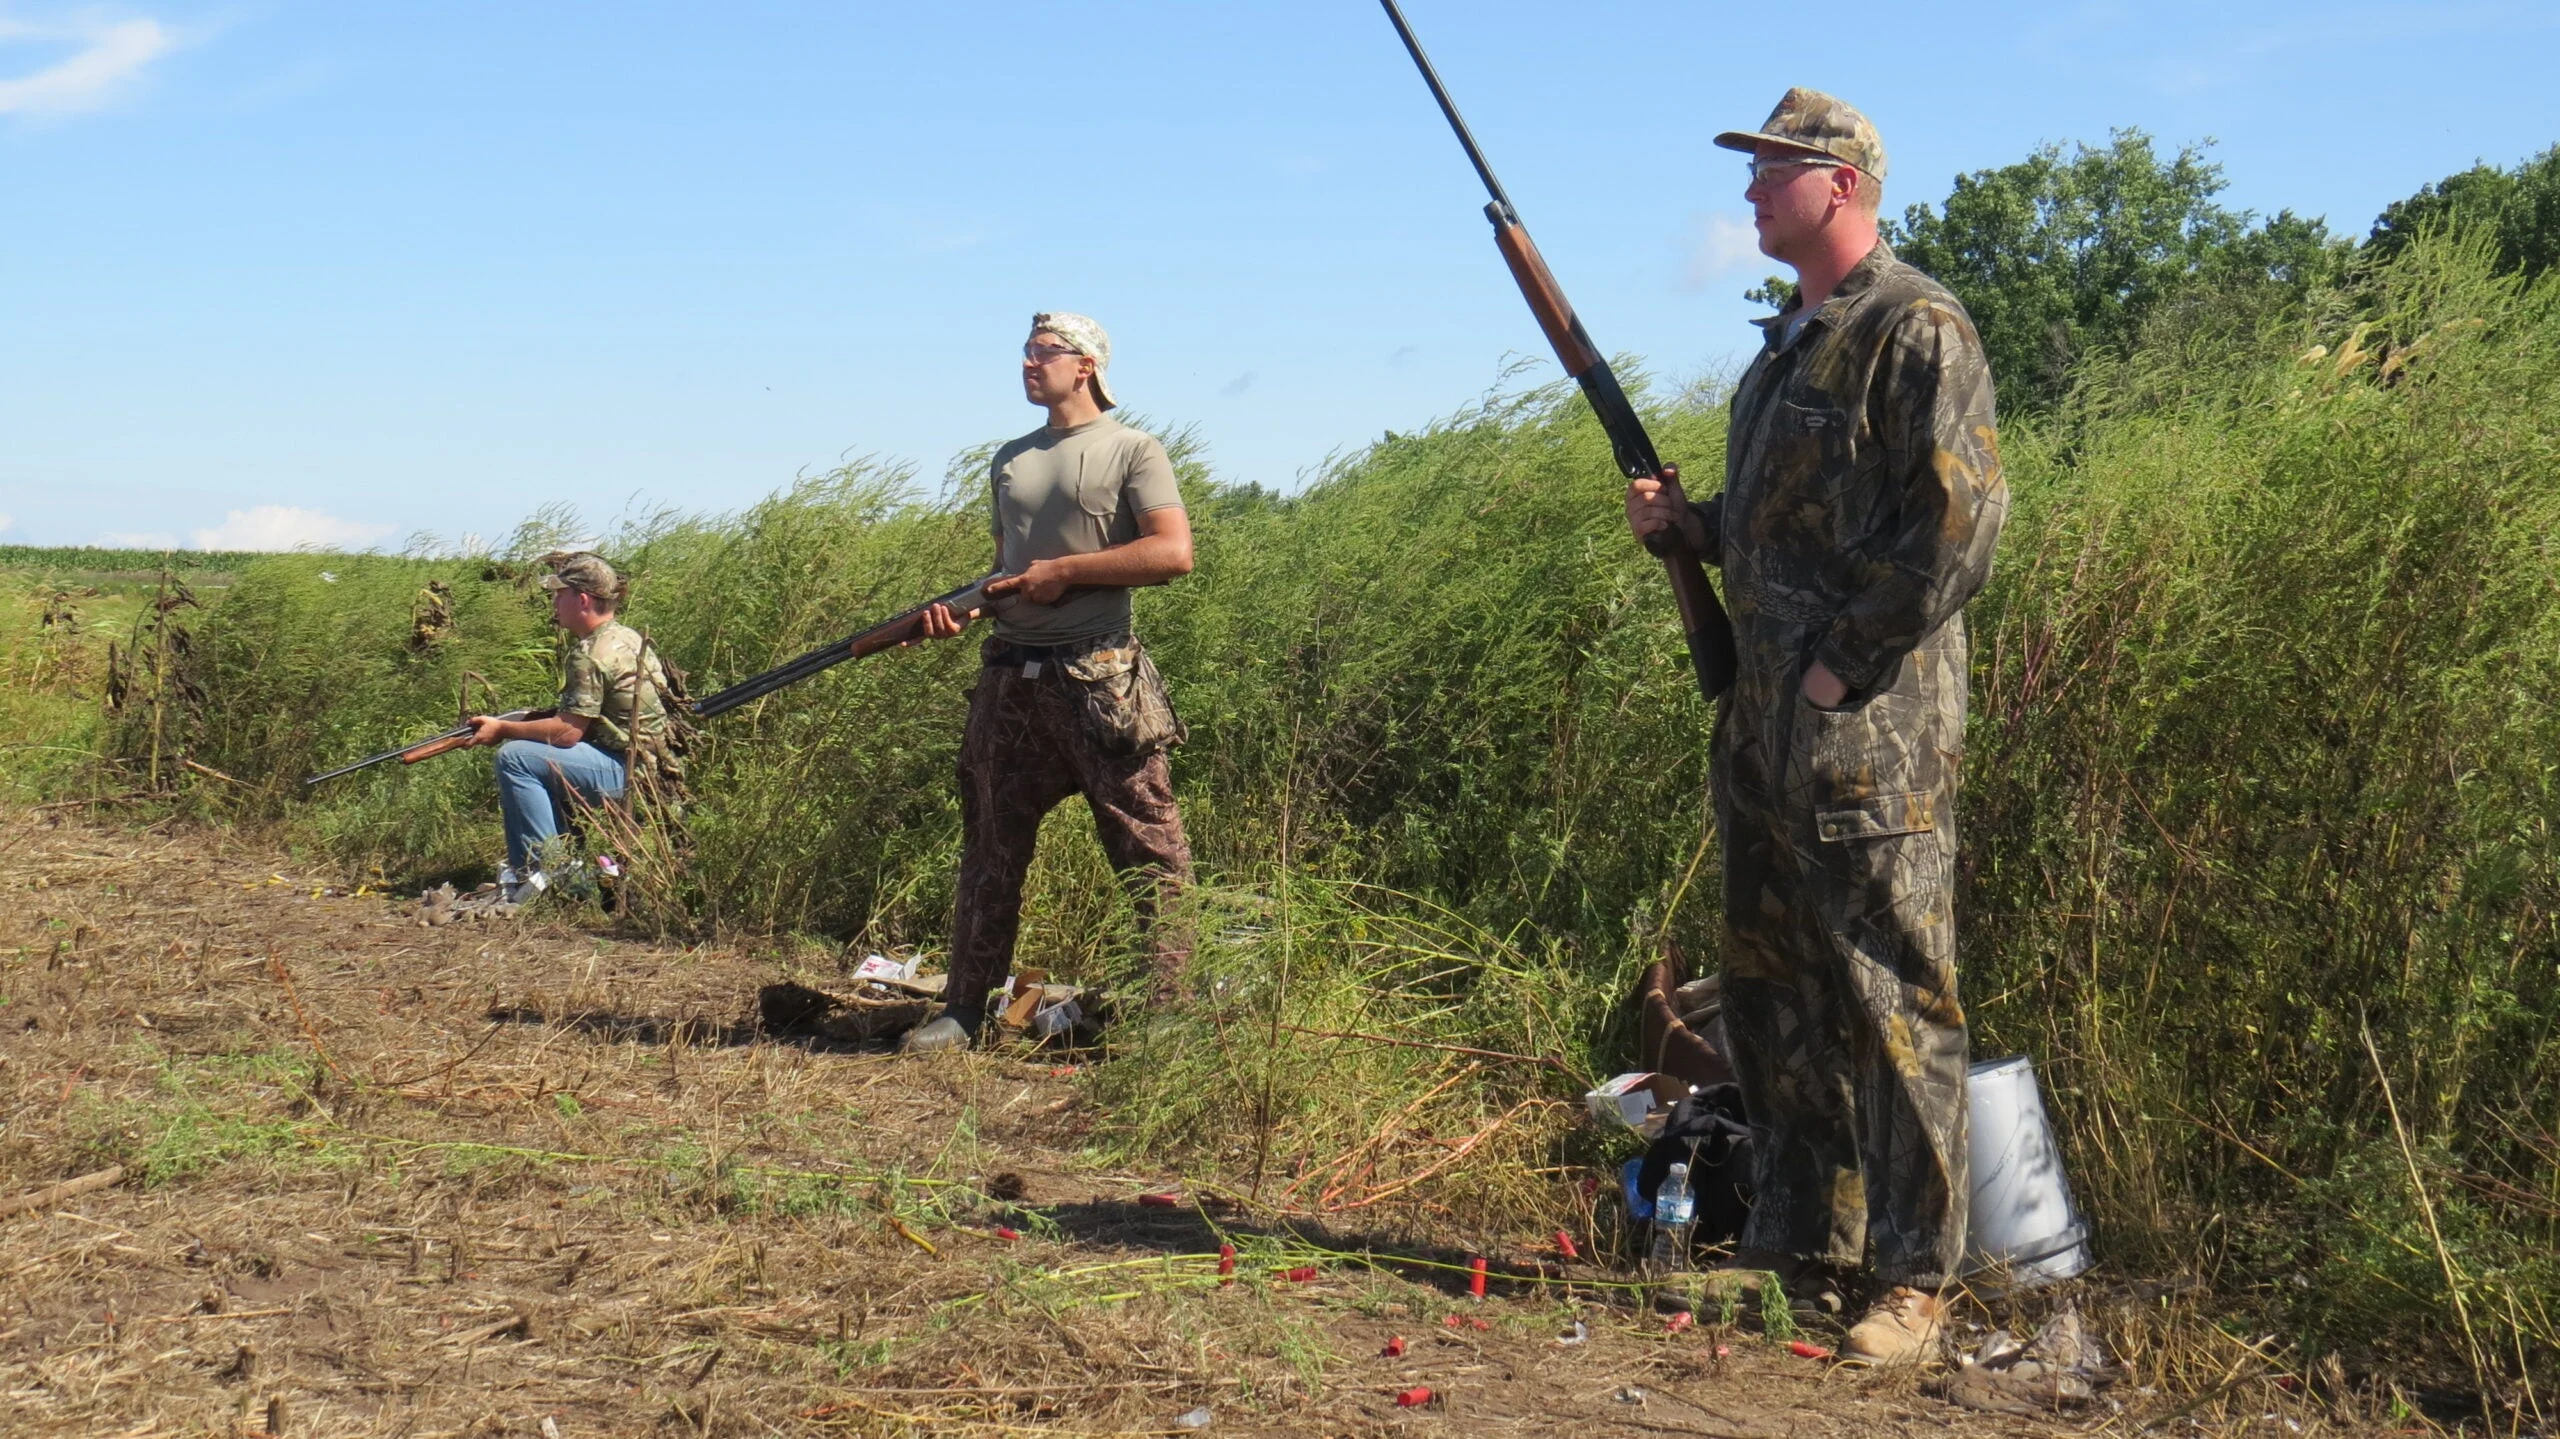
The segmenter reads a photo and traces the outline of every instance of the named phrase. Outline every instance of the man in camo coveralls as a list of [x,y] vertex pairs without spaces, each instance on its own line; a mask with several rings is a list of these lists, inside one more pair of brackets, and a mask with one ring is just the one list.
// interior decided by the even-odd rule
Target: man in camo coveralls
[[1725,1013],[1756,1141],[1756,1202],[1735,1267],[1776,1271],[1801,1295],[1871,1262],[1880,1294],[1843,1345],[1844,1357],[1881,1365],[1935,1358],[1943,1335],[1943,1293],[1956,1279],[1967,1223],[1966,1025],[1957,994],[1953,917],[1954,801],[1967,704],[1967,640],[1961,609],[1985,581],[2007,501],[1995,447],[1993,388],[1978,335],[1959,302],[1881,243],[1876,219],[1886,152],[1866,118],[1829,95],[1794,88],[1758,132],[1726,132],[1715,143],[1752,154],[1750,199],[1764,251],[1798,271],[1799,297],[1773,318],[1733,400],[1724,493],[1704,506],[1689,505],[1673,472],[1630,484],[1628,514],[1639,537],[1675,526],[1722,568],[1741,664],[1715,733],[1712,770],[1725,859]]
[[[908,1053],[961,1048],[975,1042],[985,1022],[988,996],[1012,967],[1023,887],[1044,815],[1071,795],[1084,796],[1108,858],[1127,884],[1152,962],[1152,1000],[1175,999],[1190,948],[1178,925],[1156,923],[1159,907],[1190,882],[1191,854],[1172,792],[1167,749],[1183,737],[1156,670],[1132,631],[1131,587],[1168,582],[1193,568],[1192,532],[1162,443],[1109,417],[1109,338],[1090,317],[1053,311],[1035,315],[1021,356],[1024,397],[1048,411],[1047,424],[997,449],[989,468],[997,563],[1009,576],[989,586],[997,620],[971,700],[959,761],[964,834],[944,1011],[904,1040]],[[969,619],[937,606],[925,619],[928,635],[956,636]]]

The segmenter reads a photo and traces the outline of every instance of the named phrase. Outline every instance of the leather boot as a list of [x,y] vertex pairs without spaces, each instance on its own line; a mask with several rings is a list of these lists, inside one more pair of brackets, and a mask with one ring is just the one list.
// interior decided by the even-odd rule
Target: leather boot
[[1850,1330],[1840,1350],[1841,1359],[1881,1368],[1917,1365],[1939,1360],[1945,1333],[1945,1304],[1937,1295],[1907,1286],[1896,1286],[1887,1291]]

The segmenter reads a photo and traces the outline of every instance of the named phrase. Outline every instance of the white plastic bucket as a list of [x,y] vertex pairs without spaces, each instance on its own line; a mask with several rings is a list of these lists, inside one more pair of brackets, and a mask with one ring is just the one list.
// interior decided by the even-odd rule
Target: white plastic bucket
[[2020,1288],[2073,1278],[2089,1267],[2088,1228],[2073,1199],[2029,1057],[2020,1055],[1973,1064],[1969,1072],[1970,1216],[1966,1260],[1967,1273],[1995,1271]]

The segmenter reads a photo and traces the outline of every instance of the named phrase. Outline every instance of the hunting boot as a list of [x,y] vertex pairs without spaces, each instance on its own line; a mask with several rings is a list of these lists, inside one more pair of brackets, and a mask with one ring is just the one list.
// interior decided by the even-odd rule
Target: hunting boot
[[971,1048],[985,1022],[984,1010],[948,1007],[932,1021],[908,1032],[901,1043],[901,1053],[919,1054]]
[[1839,1353],[1843,1361],[1863,1363],[1878,1368],[1920,1365],[1939,1359],[1945,1331],[1945,1304],[1938,1296],[1907,1286],[1894,1286],[1850,1330]]

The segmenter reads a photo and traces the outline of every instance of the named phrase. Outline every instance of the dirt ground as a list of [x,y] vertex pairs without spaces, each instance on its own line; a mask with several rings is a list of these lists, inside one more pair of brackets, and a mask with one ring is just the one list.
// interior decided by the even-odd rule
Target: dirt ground
[[[2079,1422],[1996,1417],[1950,1406],[1909,1377],[1879,1377],[1801,1357],[1753,1330],[1668,1322],[1572,1265],[1550,1283],[1500,1282],[1479,1302],[1437,1253],[1258,1228],[1245,1215],[1192,1203],[1172,1176],[1108,1172],[1081,1158],[1078,1074],[1052,1057],[996,1053],[913,1060],[762,1037],[752,1024],[756,988],[790,972],[777,954],[629,944],[556,920],[418,925],[413,900],[344,892],[279,853],[214,832],[111,829],[60,810],[0,815],[0,1202],[120,1163],[117,1184],[0,1217],[0,1433],[63,1435],[1187,1434],[1254,1435],[1569,1433],[1588,1436],[2342,1432],[2317,1411],[2139,1397],[2139,1373]],[[1222,1240],[1240,1251],[1232,1283],[1216,1274]]]

